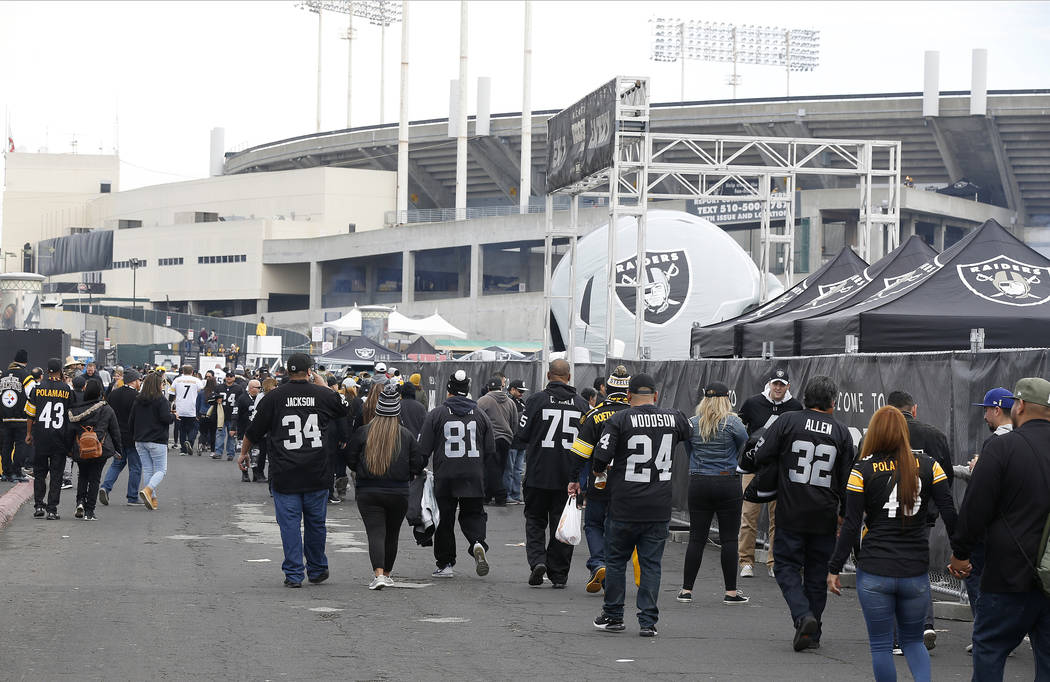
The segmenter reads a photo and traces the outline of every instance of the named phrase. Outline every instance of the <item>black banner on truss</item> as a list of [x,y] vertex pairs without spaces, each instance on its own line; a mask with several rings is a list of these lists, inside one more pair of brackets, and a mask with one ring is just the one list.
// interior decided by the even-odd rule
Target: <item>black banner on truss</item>
[[577,182],[594,173],[613,165],[617,95],[617,80],[613,79],[547,121],[547,162],[546,191],[550,193]]

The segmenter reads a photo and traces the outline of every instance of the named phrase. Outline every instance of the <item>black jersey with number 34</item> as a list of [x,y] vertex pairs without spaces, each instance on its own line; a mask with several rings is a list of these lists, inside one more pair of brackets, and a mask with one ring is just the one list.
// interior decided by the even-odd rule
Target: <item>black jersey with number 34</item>
[[607,488],[610,500],[609,515],[616,520],[647,523],[670,521],[672,502],[672,466],[673,452],[679,443],[690,438],[691,431],[687,418],[679,410],[668,410],[649,403],[619,411],[607,420],[593,457],[597,469],[608,464]]
[[848,430],[829,414],[808,409],[781,415],[766,431],[756,445],[756,463],[760,468],[775,465],[777,472],[777,499],[776,526],[800,533],[826,534],[835,532],[839,515],[844,511],[845,486],[855,458],[855,448]]
[[258,443],[267,436],[267,453],[274,490],[281,493],[301,493],[327,489],[325,438],[330,425],[334,420],[348,414],[348,406],[341,395],[327,388],[301,380],[292,380],[266,393],[259,402],[246,434],[251,442]]

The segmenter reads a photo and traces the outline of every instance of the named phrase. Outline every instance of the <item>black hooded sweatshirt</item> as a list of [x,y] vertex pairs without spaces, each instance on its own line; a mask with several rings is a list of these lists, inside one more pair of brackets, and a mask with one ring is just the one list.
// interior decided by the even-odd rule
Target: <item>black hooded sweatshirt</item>
[[448,496],[459,498],[484,497],[484,470],[483,461],[496,453],[493,429],[487,416],[469,397],[453,396],[447,399],[444,404],[430,411],[424,421],[419,438],[420,447],[425,465],[433,456],[433,463],[435,495],[439,497]]

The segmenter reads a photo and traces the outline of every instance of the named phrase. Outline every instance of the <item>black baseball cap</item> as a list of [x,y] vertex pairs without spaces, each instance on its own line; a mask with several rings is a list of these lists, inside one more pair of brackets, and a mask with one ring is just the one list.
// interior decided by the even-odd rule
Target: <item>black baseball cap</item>
[[492,377],[486,384],[486,390],[491,392],[502,391],[502,380],[497,377]]
[[629,384],[628,393],[639,395],[646,394],[651,394],[656,392],[656,386],[655,381],[652,376],[643,373],[632,376]]
[[778,382],[786,384],[790,384],[790,378],[787,369],[783,367],[776,367],[770,375],[769,382],[771,383]]
[[707,398],[724,397],[729,397],[729,389],[725,384],[718,382],[710,382],[703,390],[703,397]]
[[47,362],[47,368],[49,372],[54,373],[60,373],[63,368],[62,360],[58,358],[49,358]]
[[289,357],[287,364],[287,368],[290,373],[299,373],[309,370],[314,364],[311,356],[303,353],[295,353]]

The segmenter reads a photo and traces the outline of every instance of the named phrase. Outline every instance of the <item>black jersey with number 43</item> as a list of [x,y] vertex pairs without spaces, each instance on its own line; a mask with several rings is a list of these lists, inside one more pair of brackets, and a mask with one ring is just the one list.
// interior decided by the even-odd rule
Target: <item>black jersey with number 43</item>
[[808,409],[781,415],[766,431],[756,445],[756,463],[761,469],[775,464],[777,472],[777,499],[776,526],[800,533],[826,534],[835,532],[838,518],[844,511],[845,486],[855,458],[855,448],[848,429],[828,414]]
[[266,393],[259,402],[246,434],[251,443],[258,443],[267,436],[267,453],[274,490],[281,493],[301,493],[327,489],[325,440],[329,427],[334,420],[348,414],[348,406],[341,395],[327,388],[301,380],[292,380]]
[[36,447],[51,450],[68,450],[72,447],[71,433],[68,427],[69,410],[73,401],[73,392],[65,382],[49,379],[45,379],[36,385],[24,408],[26,417],[33,420],[33,437]]
[[673,452],[679,443],[690,438],[691,432],[687,417],[679,411],[663,409],[652,403],[619,411],[607,420],[593,457],[594,466],[600,469],[608,464],[609,515],[616,520],[649,523],[670,521],[672,502],[672,466]]

